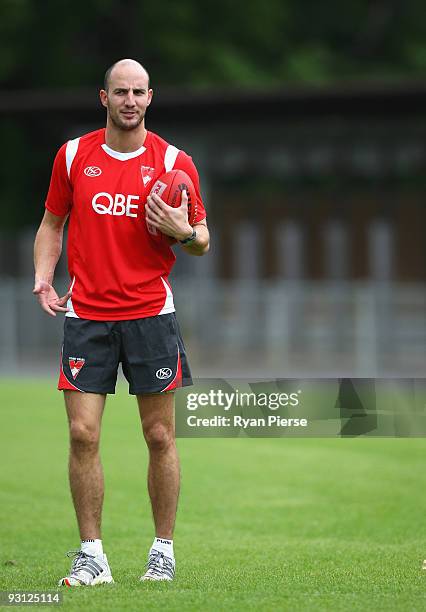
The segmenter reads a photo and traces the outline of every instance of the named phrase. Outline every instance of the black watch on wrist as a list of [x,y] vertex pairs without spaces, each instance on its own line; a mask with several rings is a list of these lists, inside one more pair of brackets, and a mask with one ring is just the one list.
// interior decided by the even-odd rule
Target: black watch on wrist
[[197,235],[196,230],[194,229],[191,235],[187,238],[179,241],[182,245],[187,245],[194,241],[196,239]]

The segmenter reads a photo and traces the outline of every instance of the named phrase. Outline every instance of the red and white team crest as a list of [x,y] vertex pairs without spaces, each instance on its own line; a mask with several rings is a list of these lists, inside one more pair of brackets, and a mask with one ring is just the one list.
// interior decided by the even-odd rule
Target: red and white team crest
[[71,358],[70,356],[69,360],[69,364],[71,372],[72,375],[74,380],[75,380],[82,368],[85,362],[85,358]]
[[150,167],[146,166],[141,166],[141,170],[142,178],[144,185],[145,186],[153,179],[155,171],[155,168]]

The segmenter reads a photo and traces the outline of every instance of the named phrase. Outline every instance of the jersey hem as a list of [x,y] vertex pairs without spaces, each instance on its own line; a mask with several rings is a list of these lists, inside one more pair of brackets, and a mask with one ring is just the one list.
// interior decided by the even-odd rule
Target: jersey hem
[[[82,311],[78,309],[77,317],[74,317],[88,320],[103,321],[121,321],[138,319],[164,315],[165,314],[169,314],[175,312],[175,307],[170,307],[160,311],[158,309],[146,312],[131,313],[123,314],[123,312],[117,313],[108,313],[108,315],[101,315]],[[72,316],[66,313],[66,318],[72,318]]]

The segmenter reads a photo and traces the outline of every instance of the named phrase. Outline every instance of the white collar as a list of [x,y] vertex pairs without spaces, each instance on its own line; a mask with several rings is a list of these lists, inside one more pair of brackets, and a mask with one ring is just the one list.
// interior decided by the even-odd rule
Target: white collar
[[120,152],[112,149],[105,143],[101,145],[103,149],[106,153],[112,157],[121,161],[125,161],[137,157],[143,153],[146,149],[146,147],[142,146],[136,151],[128,152]]

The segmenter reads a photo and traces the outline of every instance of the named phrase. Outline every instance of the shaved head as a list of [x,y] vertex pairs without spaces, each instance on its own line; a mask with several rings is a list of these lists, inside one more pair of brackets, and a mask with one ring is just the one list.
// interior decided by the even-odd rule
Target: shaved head
[[140,70],[141,74],[146,75],[148,82],[148,89],[150,85],[150,80],[149,75],[146,69],[138,62],[132,59],[123,59],[116,62],[111,66],[107,70],[104,77],[104,90],[108,91],[111,79],[112,73],[119,70],[121,68],[132,68],[136,71]]

